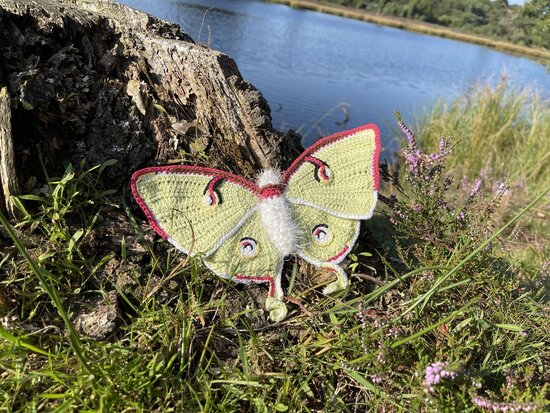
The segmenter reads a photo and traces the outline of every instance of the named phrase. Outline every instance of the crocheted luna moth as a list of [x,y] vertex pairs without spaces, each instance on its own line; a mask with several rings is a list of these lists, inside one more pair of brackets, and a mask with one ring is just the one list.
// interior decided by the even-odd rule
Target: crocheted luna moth
[[265,306],[274,322],[283,320],[287,313],[281,286],[281,276],[284,258],[292,254],[297,254],[308,262],[335,273],[337,279],[324,288],[324,293],[330,293],[346,288],[348,281],[344,270],[338,265],[350,251],[359,234],[360,220],[371,218],[376,203],[379,182],[378,167],[380,144],[378,128],[372,124],[321,139],[301,154],[283,174],[268,169],[262,172],[255,183],[233,174],[219,170],[201,167],[177,165],[145,168],[134,173],[131,184],[133,195],[157,233],[186,254],[201,256],[207,267],[219,276],[243,283],[269,283],[269,291]]

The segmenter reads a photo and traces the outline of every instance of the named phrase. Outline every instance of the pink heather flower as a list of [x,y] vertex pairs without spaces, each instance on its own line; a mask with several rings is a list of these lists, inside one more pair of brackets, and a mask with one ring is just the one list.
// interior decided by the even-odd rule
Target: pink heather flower
[[454,381],[458,376],[458,372],[446,369],[447,364],[442,362],[435,362],[426,367],[425,372],[424,384],[429,392],[434,392],[435,388],[434,386],[438,384],[443,380]]
[[483,183],[482,179],[478,179],[474,185],[469,195],[469,198],[471,198],[475,197],[480,190],[481,189],[482,181]]
[[421,153],[419,150],[415,149],[416,150],[404,150],[403,152],[405,156],[406,161],[409,167],[409,172],[410,172],[414,175],[418,175],[421,162]]
[[504,197],[508,194],[509,190],[509,188],[507,184],[504,181],[500,183],[495,193],[495,197],[497,198]]
[[414,135],[410,129],[400,120],[396,123],[398,123],[398,125],[404,133],[407,138],[409,148],[411,152],[418,152],[417,150],[417,146],[416,139]]
[[472,403],[476,405],[478,408],[482,409],[496,413],[513,413],[528,412],[535,411],[538,407],[535,403],[513,402],[496,402],[480,396],[473,396],[472,399]]
[[439,153],[447,155],[451,153],[452,148],[449,144],[449,142],[447,139],[443,138],[440,141]]
[[370,377],[372,382],[377,385],[381,385],[383,382],[383,378],[379,375],[373,375]]
[[429,155],[429,159],[434,162],[438,162],[446,157],[451,153],[452,149],[451,145],[449,145],[449,142],[444,138],[443,137],[440,141],[439,150],[437,153],[431,154]]

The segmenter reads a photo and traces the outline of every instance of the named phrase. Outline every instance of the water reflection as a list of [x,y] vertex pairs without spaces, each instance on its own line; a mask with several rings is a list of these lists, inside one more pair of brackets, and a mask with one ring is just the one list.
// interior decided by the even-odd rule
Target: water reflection
[[[274,126],[282,130],[291,128],[302,132],[306,146],[321,136],[341,130],[345,116],[350,117],[345,127],[355,127],[367,122],[377,122],[381,127],[385,149],[393,149],[392,139],[393,111],[398,109],[410,123],[414,114],[433,104],[438,99],[452,99],[474,82],[497,81],[504,70],[518,87],[534,81],[544,97],[550,97],[550,77],[543,66],[524,58],[508,55],[486,48],[456,41],[407,32],[395,29],[254,0],[122,0],[127,4],[155,15],[178,23],[194,38],[228,54],[235,59],[244,77],[255,85],[264,95],[272,107]],[[342,112],[341,107],[348,107],[346,116]]]

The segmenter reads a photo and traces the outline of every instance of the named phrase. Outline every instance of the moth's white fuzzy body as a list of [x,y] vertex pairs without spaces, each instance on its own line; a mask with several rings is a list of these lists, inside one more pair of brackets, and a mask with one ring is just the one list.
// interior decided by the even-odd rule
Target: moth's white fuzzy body
[[263,225],[266,229],[269,238],[282,257],[296,252],[297,231],[292,221],[290,211],[287,202],[284,197],[280,196],[261,200],[259,205],[259,209]]
[[[286,256],[295,253],[298,235],[296,227],[293,222],[288,202],[283,195],[279,196],[262,199],[259,204],[259,209],[262,221],[270,240],[281,256]],[[268,185],[278,185],[281,183],[280,172],[269,169],[263,171],[259,176],[257,180],[257,185],[262,188]]]
[[258,177],[256,182],[257,186],[261,188],[267,185],[279,185],[281,182],[281,172],[271,169],[266,169],[261,172]]

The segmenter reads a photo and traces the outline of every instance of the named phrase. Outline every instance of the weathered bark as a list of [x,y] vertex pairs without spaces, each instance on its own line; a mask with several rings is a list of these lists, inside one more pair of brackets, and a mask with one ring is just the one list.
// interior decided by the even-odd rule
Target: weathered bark
[[288,151],[297,142],[273,130],[269,108],[264,98],[251,84],[243,80],[234,61],[226,55],[196,43],[177,26],[108,0],[0,0],[0,84],[7,84],[12,102],[12,120],[17,172],[21,183],[35,182],[34,177],[43,177],[42,165],[51,174],[61,170],[65,161],[93,165],[115,158],[118,163],[107,171],[111,185],[122,185],[134,169],[149,164],[185,160],[234,171],[251,177],[254,171],[267,166],[283,166],[293,154]]
[[0,89],[0,182],[1,186],[0,195],[0,209],[7,210],[13,217],[15,213],[11,199],[12,195],[19,195],[19,185],[15,168],[14,155],[11,125],[11,103],[6,86]]

